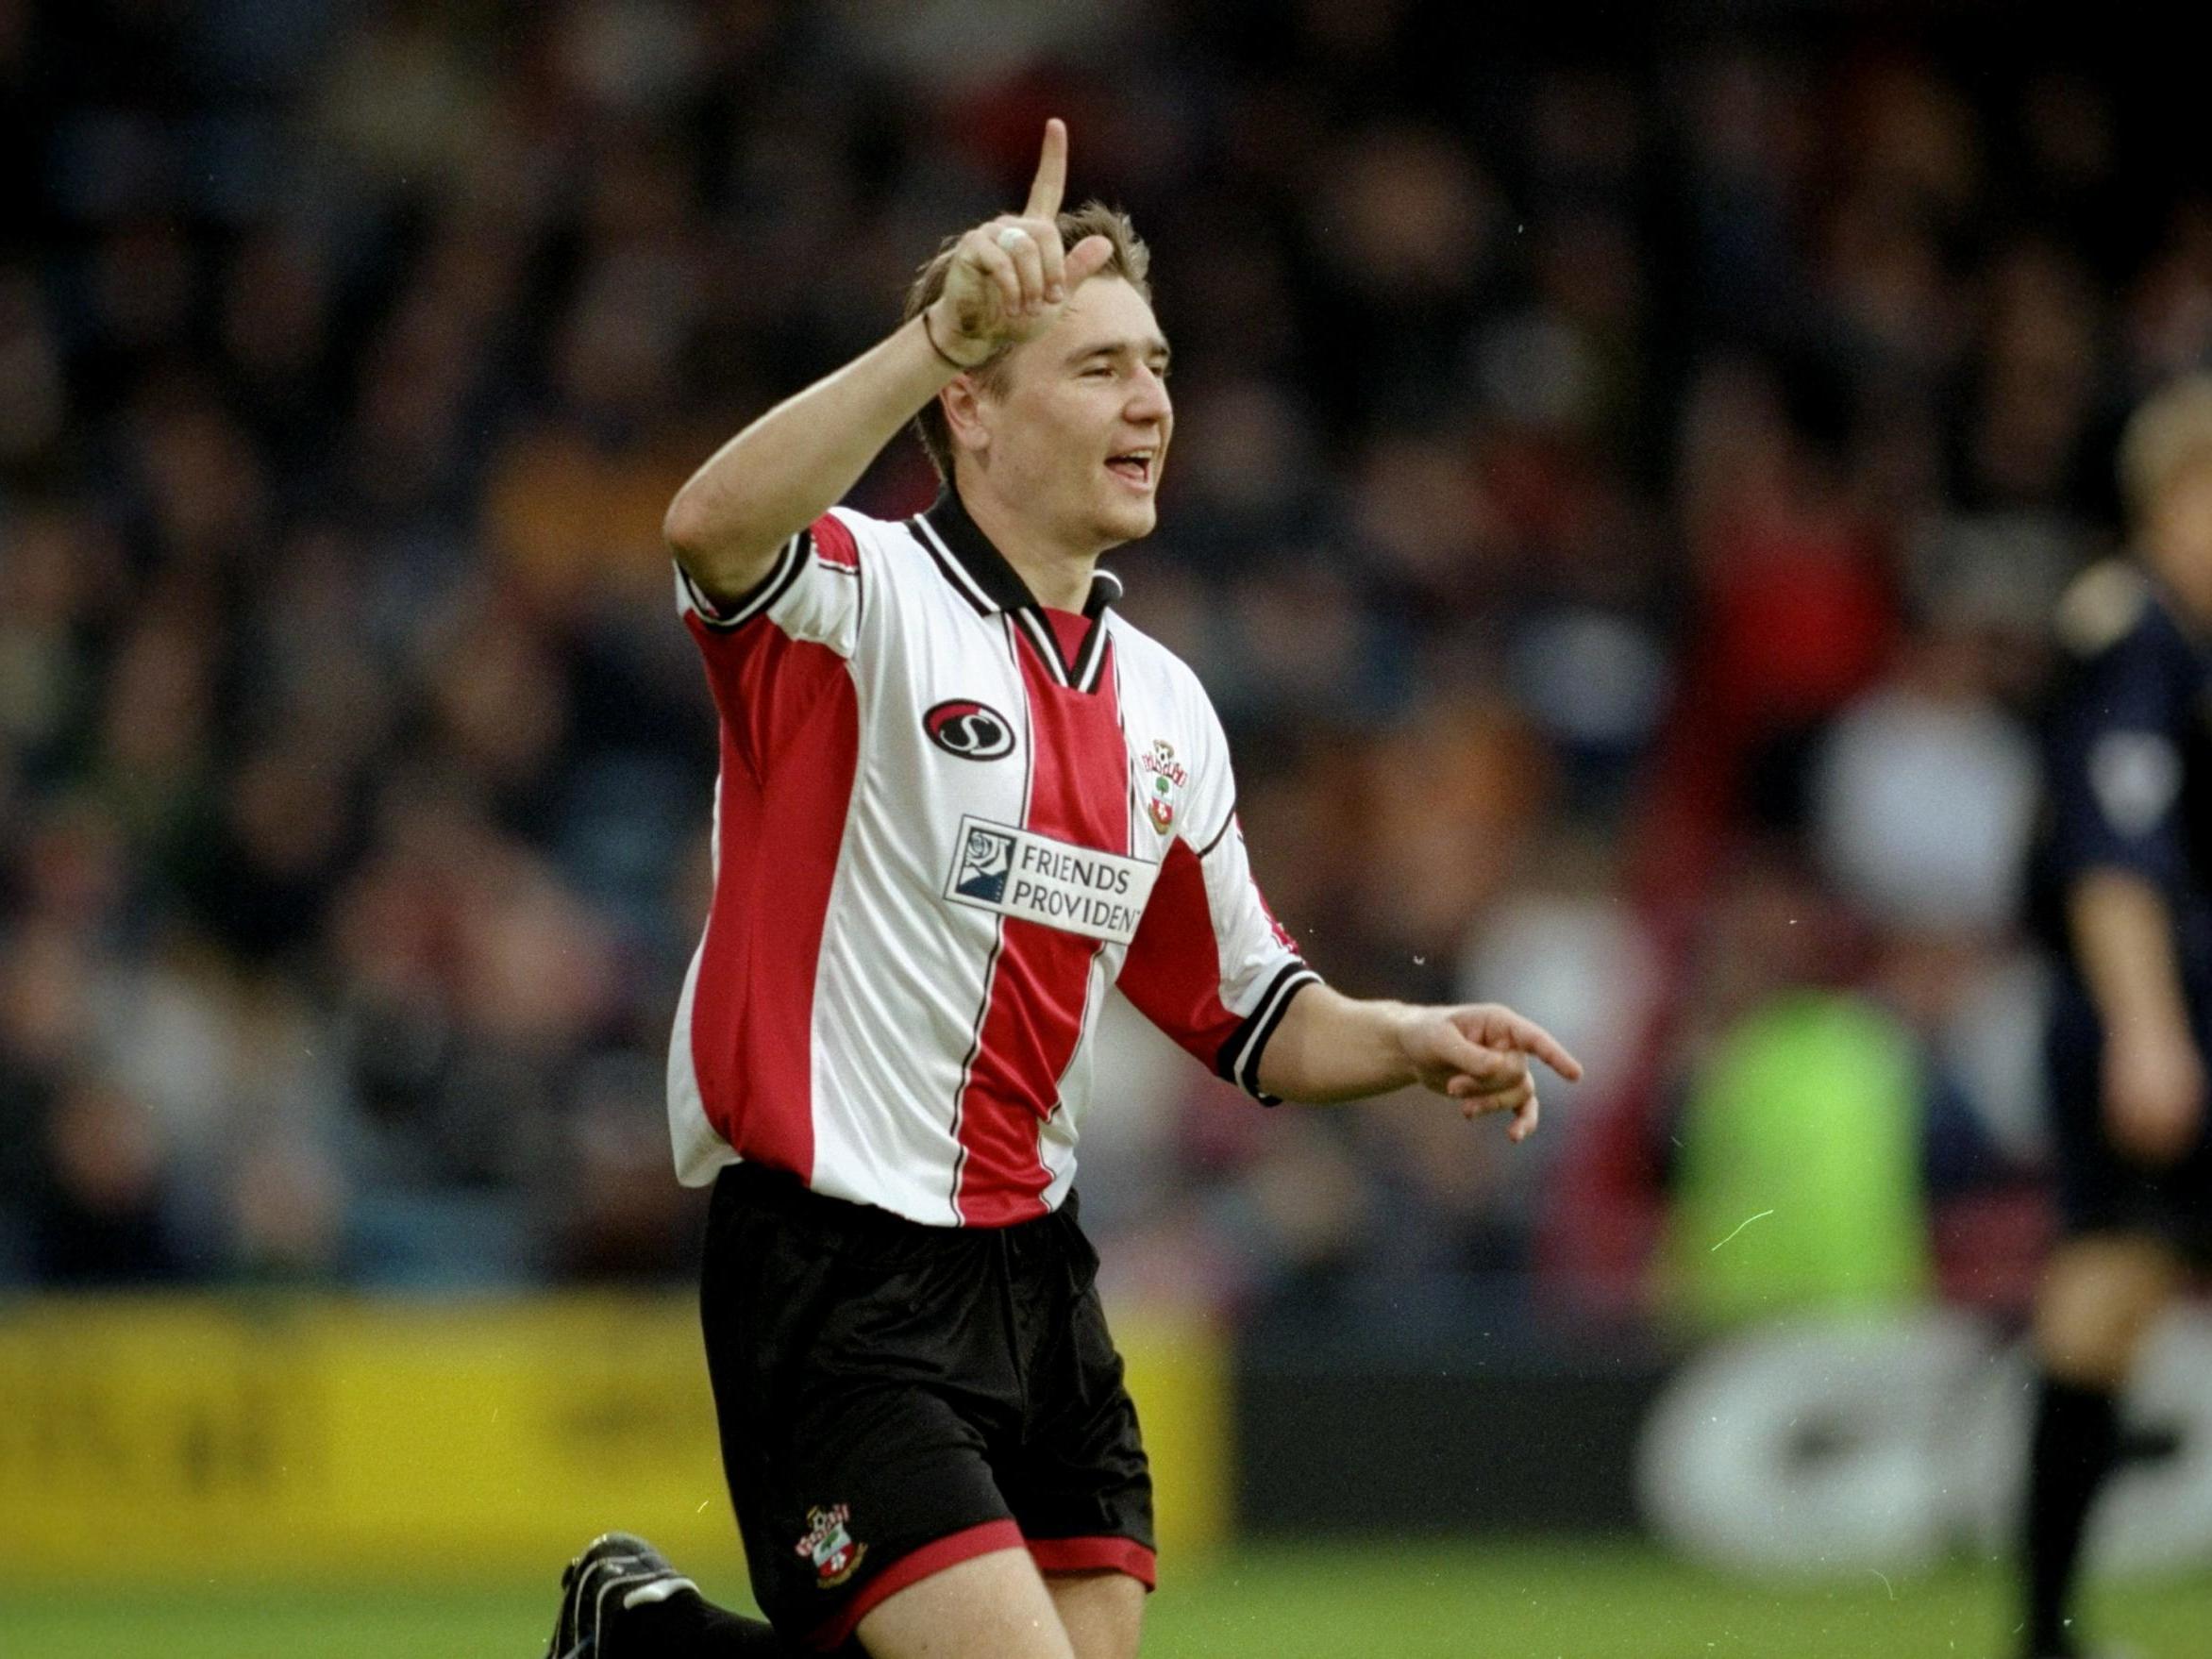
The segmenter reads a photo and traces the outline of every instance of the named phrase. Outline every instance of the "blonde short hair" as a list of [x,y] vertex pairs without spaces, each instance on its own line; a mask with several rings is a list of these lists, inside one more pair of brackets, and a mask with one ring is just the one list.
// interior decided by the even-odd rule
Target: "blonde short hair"
[[[1112,252],[1097,275],[1122,277],[1149,304],[1149,250],[1126,213],[1093,200],[1080,209],[1060,214],[1057,221],[1064,247],[1070,249],[1088,237],[1100,234],[1112,244]],[[909,322],[941,297],[961,236],[949,236],[919,271],[906,297],[903,318]],[[941,401],[933,397],[915,417],[915,430],[941,480],[949,486],[952,479],[952,447],[948,425]],[[1002,389],[1007,348],[1002,348],[968,374],[980,387],[995,392]]]
[[2187,467],[2212,461],[2212,374],[2200,373],[2170,382],[2141,404],[2127,422],[2119,447],[2120,480],[2130,514],[2140,524],[2154,509],[2159,496]]

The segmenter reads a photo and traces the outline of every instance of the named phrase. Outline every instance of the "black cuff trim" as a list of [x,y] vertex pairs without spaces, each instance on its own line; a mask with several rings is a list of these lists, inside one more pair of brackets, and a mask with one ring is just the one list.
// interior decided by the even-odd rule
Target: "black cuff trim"
[[1221,1045],[1215,1066],[1218,1075],[1239,1086],[1265,1106],[1282,1104],[1281,1098],[1267,1095],[1259,1084],[1261,1063],[1266,1047],[1298,992],[1309,985],[1321,983],[1320,978],[1300,960],[1294,957],[1280,969],[1253,1011]]
[[726,613],[709,599],[679,561],[677,567],[698,617],[705,626],[719,631],[731,631],[771,608],[792,586],[811,557],[812,533],[804,530],[791,539],[767,575],[748,592],[738,598]]

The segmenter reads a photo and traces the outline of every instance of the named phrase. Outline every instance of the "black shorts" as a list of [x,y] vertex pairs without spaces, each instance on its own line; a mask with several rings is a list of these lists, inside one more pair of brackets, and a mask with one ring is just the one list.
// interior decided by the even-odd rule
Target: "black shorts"
[[[2048,1041],[2054,1158],[2063,1232],[2068,1235],[2122,1233],[2158,1238],[2198,1266],[2212,1265],[2212,1113],[2193,1149],[2171,1165],[2150,1165],[2129,1157],[2113,1144],[2105,1121],[2102,1082],[2103,1039],[2101,1024],[2084,990],[2063,980],[2055,994]],[[2202,1051],[2212,1054],[2205,1031],[2197,1037]]]
[[757,1600],[784,1638],[829,1651],[846,1642],[864,1613],[901,1587],[976,1554],[1025,1546],[1042,1571],[1114,1569],[1154,1583],[1151,1484],[1135,1416],[1094,1284],[1098,1260],[1077,1223],[1074,1196],[1056,1214],[1000,1229],[937,1228],[815,1194],[782,1173],[742,1164],[721,1173],[712,1195],[702,1280],[702,1323],[725,1466]]

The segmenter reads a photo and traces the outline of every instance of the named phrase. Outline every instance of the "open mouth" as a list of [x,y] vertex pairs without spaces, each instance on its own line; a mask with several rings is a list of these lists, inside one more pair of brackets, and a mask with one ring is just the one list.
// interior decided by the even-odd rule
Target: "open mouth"
[[1156,459],[1155,452],[1148,448],[1126,452],[1110,457],[1106,464],[1109,470],[1138,487],[1149,487],[1152,481]]

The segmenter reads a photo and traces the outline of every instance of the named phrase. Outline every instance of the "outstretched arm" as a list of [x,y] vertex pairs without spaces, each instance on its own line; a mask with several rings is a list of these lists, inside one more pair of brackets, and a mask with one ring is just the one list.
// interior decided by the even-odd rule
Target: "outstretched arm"
[[1074,288],[1102,266],[1112,248],[1101,236],[1064,252],[1056,220],[1065,181],[1067,146],[1065,126],[1056,119],[1047,122],[1040,163],[1023,213],[1001,216],[967,232],[957,245],[942,295],[925,311],[863,355],[762,415],[724,445],[680,490],[664,516],[663,534],[687,573],[712,601],[738,599],[766,577],[781,545],[844,496],[899,428],[958,375],[1049,326]]
[[2103,1107],[2108,1128],[2120,1146],[2150,1164],[2166,1164],[2182,1155],[2194,1141],[2205,1108],[2206,1070],[2193,1033],[2175,952],[2170,907],[2161,890],[2133,870],[2099,867],[2076,880],[2069,894],[2069,922],[2083,975],[2105,1031],[2103,1069]]
[[1519,1142],[1537,1128],[1538,1101],[1528,1062],[1533,1055],[1569,1082],[1582,1077],[1582,1064],[1542,1028],[1503,1007],[1490,1004],[1434,1007],[1350,998],[1318,983],[1298,993],[1267,1045],[1260,1070],[1264,1090],[1288,1100],[1321,1103],[1359,1098],[1416,1083],[1459,1101],[1464,1117],[1509,1112],[1508,1136]]

